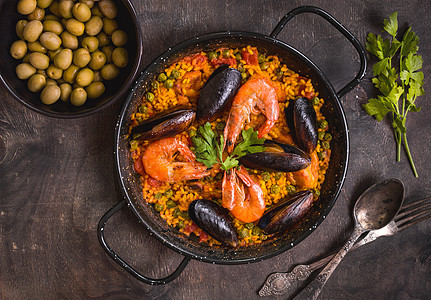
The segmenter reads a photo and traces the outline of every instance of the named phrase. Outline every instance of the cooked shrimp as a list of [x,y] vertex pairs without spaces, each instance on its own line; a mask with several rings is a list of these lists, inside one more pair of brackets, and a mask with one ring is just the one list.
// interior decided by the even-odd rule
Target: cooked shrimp
[[248,223],[253,222],[261,218],[265,209],[265,202],[263,192],[258,183],[255,182],[250,176],[244,167],[240,167],[236,172],[234,168],[225,172],[222,187],[222,206],[228,209],[232,213],[234,217],[243,222]]
[[279,116],[279,108],[277,94],[276,90],[271,80],[265,77],[258,77],[247,81],[238,91],[233,101],[224,132],[225,146],[230,154],[233,150],[235,142],[243,127],[245,122],[249,122],[251,113],[257,114],[261,112],[265,115],[266,120],[262,126],[258,129],[258,137],[261,138],[271,130]]
[[174,86],[174,88],[180,95],[194,98],[199,96],[200,90],[202,86],[202,75],[201,71],[193,71],[191,72],[187,72],[181,79],[177,80]]
[[311,153],[311,165],[304,169],[299,171],[293,172],[291,173],[294,181],[298,188],[304,188],[311,189],[316,187],[318,182],[319,160],[318,156],[316,151],[315,151]]
[[[173,182],[185,180],[198,179],[209,175],[210,173],[205,165],[196,161],[196,158],[193,152],[189,149],[187,145],[175,138],[171,137],[152,142],[144,152],[142,159],[146,174],[160,181],[167,182]],[[175,161],[175,158],[178,153],[183,157],[185,161]]]

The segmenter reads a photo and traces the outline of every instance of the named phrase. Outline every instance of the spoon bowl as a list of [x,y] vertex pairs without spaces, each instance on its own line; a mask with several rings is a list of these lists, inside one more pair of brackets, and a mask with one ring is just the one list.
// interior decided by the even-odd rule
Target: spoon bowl
[[404,197],[404,186],[402,182],[397,179],[389,179],[376,184],[367,189],[358,199],[354,208],[354,213],[355,222],[367,231],[379,229],[388,224],[395,216],[398,212],[402,204]]

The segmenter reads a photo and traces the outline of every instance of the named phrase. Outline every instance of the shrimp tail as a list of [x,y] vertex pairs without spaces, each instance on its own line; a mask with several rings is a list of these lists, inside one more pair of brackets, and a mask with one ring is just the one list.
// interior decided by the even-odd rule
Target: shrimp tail
[[235,171],[234,169],[225,172],[223,183],[222,205],[226,208],[239,220],[246,223],[257,221],[263,215],[265,208],[265,202],[263,192],[259,185],[250,176],[245,168],[241,167]]
[[259,128],[258,133],[258,139],[263,138],[263,136],[267,134],[271,130],[274,125],[276,121],[275,121],[268,119],[267,119],[263,125]]

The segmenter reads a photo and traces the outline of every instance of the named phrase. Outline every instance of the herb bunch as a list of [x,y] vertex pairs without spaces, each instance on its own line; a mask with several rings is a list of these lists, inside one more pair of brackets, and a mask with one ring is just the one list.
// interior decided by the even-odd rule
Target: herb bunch
[[216,164],[220,164],[222,170],[228,170],[239,165],[239,158],[247,154],[252,153],[261,152],[265,150],[263,144],[266,139],[259,139],[256,132],[251,128],[242,131],[243,141],[238,144],[230,155],[223,159],[223,150],[224,140],[223,135],[218,136],[211,128],[211,125],[208,121],[205,125],[198,127],[198,131],[196,136],[191,138],[195,148],[196,160],[205,164],[209,168]]
[[[390,112],[392,116],[392,122],[395,139],[397,144],[396,151],[396,160],[400,162],[401,144],[403,144],[415,177],[419,177],[408,145],[407,138],[406,120],[408,112],[416,112],[420,110],[420,107],[416,107],[415,102],[418,96],[424,95],[423,83],[424,77],[423,72],[419,71],[422,67],[423,61],[421,56],[417,55],[419,39],[410,26],[406,31],[401,41],[397,40],[398,28],[397,11],[390,15],[389,20],[384,20],[383,24],[383,28],[391,37],[383,39],[382,36],[369,33],[367,37],[366,49],[380,60],[373,65],[373,73],[374,77],[372,81],[382,94],[375,98],[369,99],[367,104],[364,105],[364,109],[370,116],[374,116],[379,122]],[[399,73],[392,63],[392,60],[397,58],[399,59],[398,63]]]

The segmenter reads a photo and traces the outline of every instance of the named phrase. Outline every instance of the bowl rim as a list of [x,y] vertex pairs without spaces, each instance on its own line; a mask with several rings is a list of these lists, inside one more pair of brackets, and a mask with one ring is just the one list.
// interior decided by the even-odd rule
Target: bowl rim
[[[332,209],[343,187],[347,172],[349,162],[350,146],[349,132],[346,117],[340,100],[331,83],[326,76],[314,62],[308,58],[305,54],[284,42],[266,35],[253,32],[239,31],[223,31],[205,34],[183,41],[163,53],[147,66],[137,79],[132,87],[120,113],[115,131],[115,138],[114,153],[117,173],[121,188],[123,197],[128,207],[132,210],[139,221],[149,232],[165,245],[182,255],[187,256],[199,261],[227,265],[235,265],[262,261],[278,255],[294,247],[310,235],[324,220]],[[166,58],[179,52],[192,45],[203,42],[216,40],[222,38],[244,38],[242,37],[258,40],[287,49],[293,53],[299,58],[304,59],[308,62],[310,68],[324,81],[326,89],[333,99],[341,117],[342,129],[345,133],[345,139],[344,143],[346,148],[344,163],[341,168],[337,186],[331,200],[312,225],[310,224],[309,229],[305,232],[293,242],[281,248],[270,253],[258,255],[254,257],[231,259],[217,258],[197,254],[190,250],[164,237],[157,227],[153,224],[149,224],[138,209],[129,190],[126,176],[130,170],[124,169],[121,160],[121,148],[120,143],[122,136],[121,129],[127,122],[125,118],[131,102],[139,86],[142,82],[142,78],[151,73],[149,69],[153,68],[159,64],[164,62]]]
[[[137,41],[137,48],[136,59],[129,74],[126,79],[122,87],[118,91],[108,98],[109,99],[99,106],[87,109],[80,112],[58,112],[48,111],[33,105],[18,95],[10,86],[0,69],[0,82],[13,97],[26,107],[36,112],[49,117],[64,119],[71,119],[84,117],[101,111],[112,105],[127,93],[134,82],[140,70],[142,62],[143,50],[143,43],[142,32],[138,16],[134,6],[130,0],[122,0],[122,2],[131,16],[132,20],[135,25]],[[7,0],[0,0],[0,11],[6,1]]]

